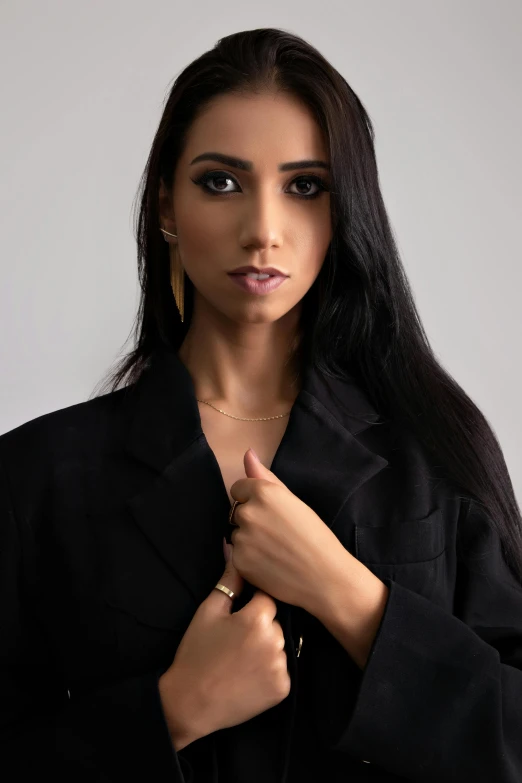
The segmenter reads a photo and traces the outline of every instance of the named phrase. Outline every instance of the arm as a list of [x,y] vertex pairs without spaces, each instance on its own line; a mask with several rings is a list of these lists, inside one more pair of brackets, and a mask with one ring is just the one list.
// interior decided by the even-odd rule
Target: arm
[[14,782],[41,778],[46,772],[54,781],[73,780],[77,783],[107,783],[128,779],[151,779],[173,783],[192,783],[192,771],[189,763],[178,755],[169,735],[158,687],[158,672],[152,672],[102,685],[86,695],[68,698],[67,684],[61,679],[51,653],[32,612],[24,580],[24,571],[27,565],[23,549],[24,538],[31,533],[18,524],[11,501],[5,472],[0,462],[0,693],[0,754],[3,772]]
[[[522,777],[522,587],[513,577],[501,553],[499,537],[490,521],[470,500],[458,530],[458,561],[454,614],[450,614],[421,595],[388,578],[383,581],[389,590],[382,614],[377,598],[364,624],[357,616],[355,626],[363,630],[362,640],[354,645],[354,621],[346,615],[347,602],[326,610],[325,622],[334,628],[338,639],[367,660],[360,677],[353,710],[331,748],[367,760],[395,774],[420,783],[458,783],[469,780],[479,783],[519,783]],[[366,654],[373,633],[373,642]]]
[[339,642],[348,653],[359,669],[364,670],[378,630],[385,612],[390,591],[388,586],[359,561],[343,548],[337,561],[339,568],[332,568],[323,582],[320,605],[311,612]]

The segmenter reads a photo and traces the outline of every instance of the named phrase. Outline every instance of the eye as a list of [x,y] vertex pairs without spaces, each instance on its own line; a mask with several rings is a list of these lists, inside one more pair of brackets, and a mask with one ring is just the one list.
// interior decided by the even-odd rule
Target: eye
[[[197,185],[201,187],[208,193],[212,195],[223,195],[227,196],[237,191],[229,190],[225,190],[226,184],[221,188],[218,184],[217,189],[209,187],[208,183],[213,181],[222,184],[228,182],[236,182],[235,178],[231,175],[225,172],[217,171],[203,173],[200,177],[192,181]],[[311,182],[317,189],[311,193],[292,193],[300,198],[305,199],[311,199],[316,198],[324,191],[329,190],[326,184],[320,177],[313,175],[301,175],[292,181],[291,185],[296,184],[300,187],[303,185],[309,189]]]

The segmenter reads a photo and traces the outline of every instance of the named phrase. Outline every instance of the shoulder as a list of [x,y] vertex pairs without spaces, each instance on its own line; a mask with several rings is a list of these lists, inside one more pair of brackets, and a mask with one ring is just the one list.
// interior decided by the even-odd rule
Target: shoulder
[[123,431],[126,413],[125,403],[133,387],[129,386],[103,395],[43,414],[27,421],[0,435],[0,460],[8,473],[15,474],[21,471],[26,473],[31,470],[40,469],[45,465],[71,457],[79,451],[84,453],[92,448],[99,448],[103,443],[111,440],[117,432]]

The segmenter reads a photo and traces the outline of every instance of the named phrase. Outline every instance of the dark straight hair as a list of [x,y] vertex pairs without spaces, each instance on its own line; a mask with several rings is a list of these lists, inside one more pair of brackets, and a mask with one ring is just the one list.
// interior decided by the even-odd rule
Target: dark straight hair
[[310,108],[326,139],[330,155],[332,239],[318,277],[302,301],[301,330],[294,355],[325,374],[343,378],[348,372],[361,384],[379,413],[411,431],[433,457],[433,463],[457,488],[484,509],[500,537],[504,555],[515,577],[522,582],[522,518],[502,451],[490,424],[476,405],[438,361],[423,328],[388,219],[379,184],[372,122],[362,103],[339,72],[307,41],[282,29],[264,28],[239,32],[220,39],[215,46],[188,65],[176,79],[169,94],[140,184],[136,227],[141,298],[133,327],[134,349],[123,357],[95,396],[135,383],[157,350],[180,348],[190,324],[194,296],[192,281],[185,275],[185,320],[182,324],[171,289],[168,245],[160,232],[159,195],[161,179],[170,191],[175,169],[194,119],[212,99],[228,93],[249,94],[267,90],[284,92],[299,99]]

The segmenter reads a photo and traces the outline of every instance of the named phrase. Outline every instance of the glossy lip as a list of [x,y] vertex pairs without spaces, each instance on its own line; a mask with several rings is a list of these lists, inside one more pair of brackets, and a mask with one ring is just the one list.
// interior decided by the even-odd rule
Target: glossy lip
[[261,295],[270,293],[284,283],[288,277],[280,275],[274,275],[264,280],[257,280],[246,277],[244,274],[229,274],[229,276],[234,283],[248,293]]
[[251,265],[241,266],[227,274],[235,275],[236,274],[245,274],[250,273],[265,274],[276,275],[286,277],[288,276],[280,270],[276,268],[272,267],[259,268]]

